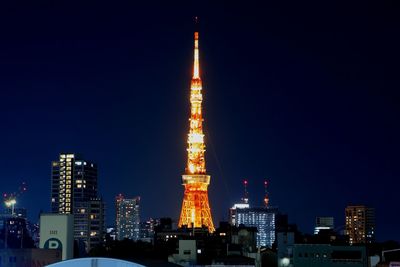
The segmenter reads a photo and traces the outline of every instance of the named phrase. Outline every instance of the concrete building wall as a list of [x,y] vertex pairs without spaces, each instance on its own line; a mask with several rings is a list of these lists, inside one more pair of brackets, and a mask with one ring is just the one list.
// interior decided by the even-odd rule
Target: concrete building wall
[[40,240],[39,247],[47,249],[60,249],[62,252],[62,260],[71,259],[73,256],[73,215],[69,214],[42,214],[40,217]]

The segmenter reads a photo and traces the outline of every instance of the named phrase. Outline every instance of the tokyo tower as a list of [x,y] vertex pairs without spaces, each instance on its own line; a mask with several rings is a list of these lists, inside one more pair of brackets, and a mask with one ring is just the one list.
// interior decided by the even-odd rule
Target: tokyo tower
[[199,35],[197,31],[194,34],[194,57],[193,76],[191,80],[190,98],[191,108],[191,115],[189,120],[190,124],[187,145],[188,143],[187,151],[188,153],[187,164],[184,175],[182,175],[182,182],[185,189],[181,213],[178,226],[180,227],[184,226],[197,228],[204,227],[208,228],[208,232],[214,232],[215,230],[211,214],[208,198],[208,186],[210,182],[210,176],[206,174],[205,161],[205,149],[203,129],[202,106],[202,83],[199,71],[199,47],[198,49]]

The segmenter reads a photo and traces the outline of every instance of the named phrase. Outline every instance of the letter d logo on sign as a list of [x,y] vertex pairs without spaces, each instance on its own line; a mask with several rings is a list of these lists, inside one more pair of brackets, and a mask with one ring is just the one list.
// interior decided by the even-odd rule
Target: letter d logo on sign
[[51,238],[49,239],[45,242],[44,247],[46,249],[58,249],[62,250],[62,244],[60,240],[55,238]]

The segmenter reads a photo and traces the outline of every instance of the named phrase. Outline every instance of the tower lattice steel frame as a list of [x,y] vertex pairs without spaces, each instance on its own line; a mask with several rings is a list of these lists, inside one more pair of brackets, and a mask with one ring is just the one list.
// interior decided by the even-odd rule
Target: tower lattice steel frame
[[210,209],[208,198],[208,186],[210,182],[210,176],[206,174],[205,161],[205,149],[203,129],[202,106],[202,83],[199,72],[199,50],[198,46],[199,36],[198,32],[194,32],[194,57],[193,76],[191,82],[190,98],[191,108],[190,127],[188,137],[188,146],[187,150],[188,154],[187,164],[184,175],[182,175],[182,181],[185,188],[181,213],[178,226],[180,227],[184,226],[198,228],[203,227],[207,227],[209,232],[214,232],[215,230]]

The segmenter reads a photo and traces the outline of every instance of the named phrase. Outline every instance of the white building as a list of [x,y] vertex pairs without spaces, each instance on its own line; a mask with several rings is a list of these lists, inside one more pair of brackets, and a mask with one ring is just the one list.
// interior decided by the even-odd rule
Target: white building
[[62,251],[62,260],[70,259],[73,258],[73,244],[74,240],[73,236],[74,228],[73,229],[74,224],[73,215],[71,214],[42,214],[40,217],[40,240],[39,247],[46,249],[58,249]]

